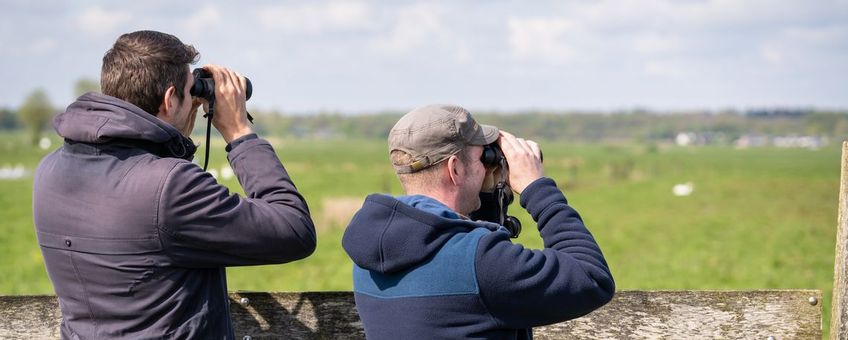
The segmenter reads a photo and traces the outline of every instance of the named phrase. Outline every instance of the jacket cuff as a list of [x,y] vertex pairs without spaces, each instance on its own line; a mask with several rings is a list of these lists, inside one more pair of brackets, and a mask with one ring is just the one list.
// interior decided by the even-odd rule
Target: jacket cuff
[[246,141],[259,138],[257,137],[259,136],[255,133],[251,133],[246,135],[245,135],[234,140],[227,144],[225,148],[226,153],[231,151],[239,145]]
[[550,205],[558,201],[567,204],[567,200],[563,193],[559,189],[553,179],[547,177],[543,177],[536,180],[526,187],[520,196],[520,205],[528,211],[535,221],[543,211]]

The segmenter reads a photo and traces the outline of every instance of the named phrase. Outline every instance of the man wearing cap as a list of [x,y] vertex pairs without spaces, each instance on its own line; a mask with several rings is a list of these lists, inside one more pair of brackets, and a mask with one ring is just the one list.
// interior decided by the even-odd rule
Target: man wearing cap
[[[388,136],[391,161],[407,195],[396,197],[379,194],[370,195],[346,229],[342,244],[354,263],[353,275],[356,304],[368,339],[399,339],[418,338],[459,339],[463,338],[516,339],[532,338],[532,327],[564,321],[587,314],[610,301],[614,293],[614,283],[609,269],[597,243],[551,178],[544,177],[539,147],[535,142],[515,137],[492,126],[479,125],[464,108],[450,105],[429,105],[412,110],[399,120]],[[472,220],[468,217],[482,206],[479,195],[494,174],[480,161],[484,146],[495,142],[499,144],[509,165],[508,181],[514,191],[520,195],[520,203],[537,223],[544,245],[544,250],[532,250],[511,242],[508,230],[496,223]]]

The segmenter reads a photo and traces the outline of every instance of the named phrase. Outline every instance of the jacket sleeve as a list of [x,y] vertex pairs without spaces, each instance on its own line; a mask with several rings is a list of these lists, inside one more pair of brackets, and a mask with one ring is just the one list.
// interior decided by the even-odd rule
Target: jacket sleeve
[[505,328],[526,328],[555,323],[585,315],[609,302],[614,294],[615,286],[611,273],[598,245],[578,214],[567,202],[566,198],[551,178],[541,178],[527,187],[521,197],[521,204],[537,223],[544,243],[544,250],[532,250],[511,242],[506,232],[494,232],[481,238],[476,255],[476,268],[479,288],[482,300],[495,320]]
[[270,144],[265,140],[255,138],[239,142],[228,155],[231,166],[243,188],[247,197],[231,194],[210,175],[194,164],[181,161],[172,169],[163,186],[159,209],[159,221],[160,235],[164,245],[177,265],[192,267],[215,267],[283,263],[304,258],[314,251],[316,244],[316,235],[306,202],[298,192]]

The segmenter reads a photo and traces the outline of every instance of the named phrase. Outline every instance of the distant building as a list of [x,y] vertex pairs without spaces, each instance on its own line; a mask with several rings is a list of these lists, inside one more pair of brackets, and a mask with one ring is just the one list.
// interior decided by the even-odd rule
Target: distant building
[[695,132],[687,131],[678,133],[675,137],[675,143],[679,146],[704,145],[726,144],[727,140],[726,135],[720,132],[714,132],[710,131],[702,132]]
[[784,148],[803,148],[815,150],[827,145],[827,138],[816,136],[782,136],[780,137],[774,137],[772,142],[775,147]]
[[827,145],[829,140],[825,137],[819,136],[776,136],[772,137],[765,135],[747,134],[749,135],[744,135],[737,139],[734,144],[736,148],[746,148],[772,146],[779,148],[804,148],[814,150],[818,149]]
[[763,135],[749,134],[740,136],[734,143],[734,147],[739,148],[763,147],[769,145],[769,140],[768,136]]

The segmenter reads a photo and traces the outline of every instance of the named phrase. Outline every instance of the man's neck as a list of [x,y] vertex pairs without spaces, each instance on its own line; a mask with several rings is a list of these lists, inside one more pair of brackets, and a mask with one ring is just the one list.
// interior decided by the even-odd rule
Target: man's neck
[[434,199],[438,201],[446,206],[458,214],[462,216],[467,216],[468,212],[459,211],[458,196],[447,193],[438,192],[430,191],[409,191],[405,194],[410,195],[421,195],[429,197]]

